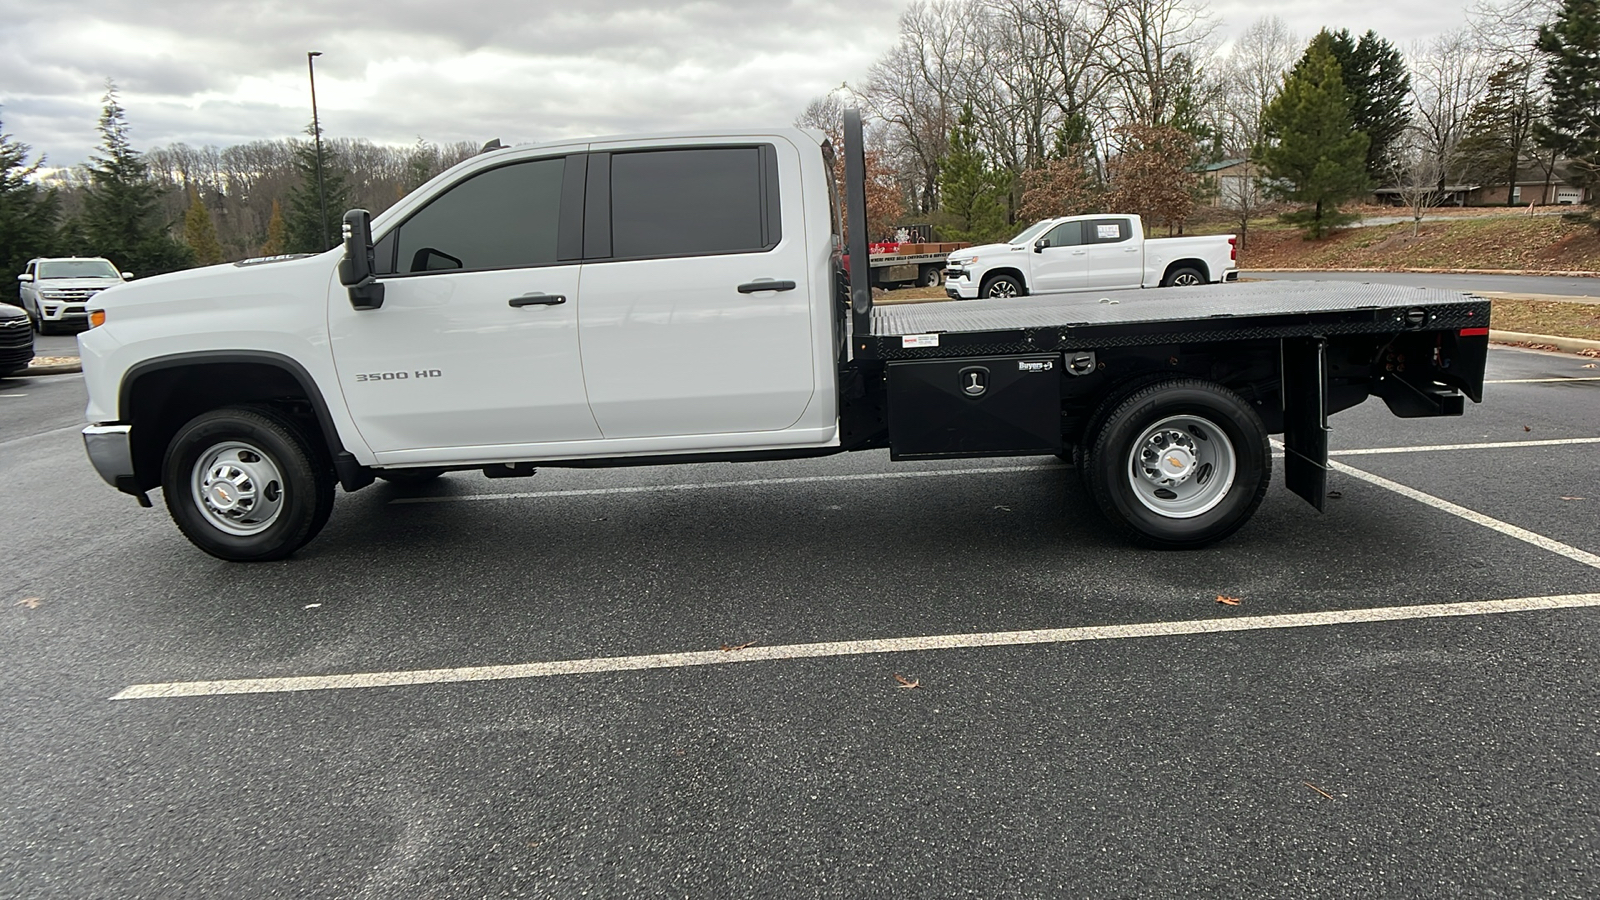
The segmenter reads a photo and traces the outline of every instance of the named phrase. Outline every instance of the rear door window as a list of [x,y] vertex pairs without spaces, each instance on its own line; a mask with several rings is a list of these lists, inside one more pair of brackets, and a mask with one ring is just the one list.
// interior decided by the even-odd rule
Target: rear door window
[[[779,242],[779,208],[776,170],[771,146],[702,147],[613,153],[610,157],[610,209],[611,243],[609,257],[618,260],[754,252],[770,249]],[[592,257],[596,248],[586,244],[586,253]]]
[[1129,220],[1121,218],[1092,220],[1085,223],[1086,228],[1085,243],[1114,243],[1128,240],[1131,236],[1131,229],[1129,225]]

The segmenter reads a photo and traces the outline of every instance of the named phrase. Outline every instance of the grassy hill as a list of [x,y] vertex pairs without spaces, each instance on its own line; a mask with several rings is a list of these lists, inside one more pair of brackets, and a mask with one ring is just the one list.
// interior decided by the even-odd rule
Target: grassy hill
[[1345,229],[1319,241],[1304,240],[1298,231],[1270,221],[1251,225],[1239,257],[1242,268],[1413,269],[1467,269],[1600,272],[1600,230],[1563,221],[1560,216],[1515,214],[1456,216],[1448,220],[1422,222],[1419,234],[1413,238],[1411,222]]

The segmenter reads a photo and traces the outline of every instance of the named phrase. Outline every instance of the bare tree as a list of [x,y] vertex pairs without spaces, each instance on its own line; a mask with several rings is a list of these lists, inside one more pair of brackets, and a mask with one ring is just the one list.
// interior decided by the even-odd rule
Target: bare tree
[[1203,5],[1187,0],[1122,0],[1112,8],[1112,25],[1107,50],[1107,66],[1118,89],[1125,124],[1160,125],[1172,122],[1179,101],[1202,68],[1197,61],[1211,58],[1214,52],[1216,24]]
[[1433,170],[1437,173],[1439,191],[1442,196],[1447,180],[1462,175],[1461,142],[1466,133],[1472,108],[1483,97],[1491,68],[1467,29],[1461,29],[1440,35],[1427,44],[1414,47],[1410,64],[1413,77],[1413,126],[1417,133],[1418,150],[1434,157]]
[[1435,149],[1432,137],[1421,129],[1414,126],[1405,132],[1395,143],[1388,174],[1401,201],[1410,210],[1413,221],[1413,237],[1418,236],[1424,211],[1436,205],[1441,197],[1446,174],[1444,161]]

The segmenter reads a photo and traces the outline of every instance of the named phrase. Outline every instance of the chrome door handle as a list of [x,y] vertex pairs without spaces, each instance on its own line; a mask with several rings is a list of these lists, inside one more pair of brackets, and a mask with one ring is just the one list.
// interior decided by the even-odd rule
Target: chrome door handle
[[508,304],[512,307],[521,307],[533,305],[559,305],[566,303],[566,297],[562,295],[552,295],[539,292],[534,292],[509,300]]
[[792,281],[781,281],[765,279],[742,284],[737,287],[739,293],[751,293],[767,291],[788,291],[796,288],[796,283]]

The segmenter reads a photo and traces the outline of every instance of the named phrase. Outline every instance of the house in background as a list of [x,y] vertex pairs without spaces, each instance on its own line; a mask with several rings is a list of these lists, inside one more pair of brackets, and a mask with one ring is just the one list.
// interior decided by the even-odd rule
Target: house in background
[[[1518,170],[1515,183],[1509,187],[1511,205],[1577,205],[1592,199],[1592,188],[1589,192],[1576,184],[1571,161],[1564,159],[1556,160],[1552,168],[1549,158],[1542,161],[1525,160]],[[1468,205],[1476,206],[1507,205],[1507,185],[1477,187],[1467,198]]]
[[1210,202],[1212,206],[1229,209],[1238,209],[1242,207],[1254,207],[1263,201],[1262,182],[1266,176],[1259,166],[1245,158],[1234,158],[1203,165],[1198,170],[1203,178],[1213,187]]

